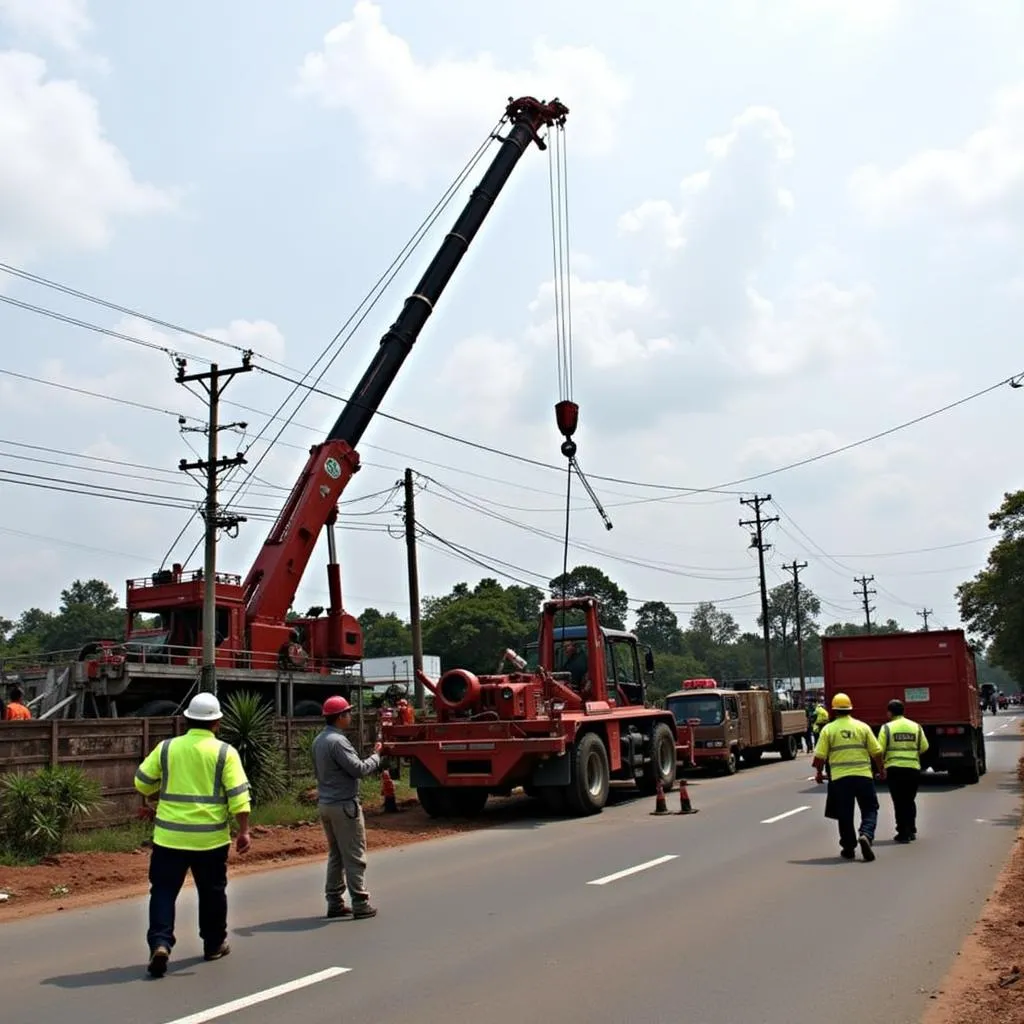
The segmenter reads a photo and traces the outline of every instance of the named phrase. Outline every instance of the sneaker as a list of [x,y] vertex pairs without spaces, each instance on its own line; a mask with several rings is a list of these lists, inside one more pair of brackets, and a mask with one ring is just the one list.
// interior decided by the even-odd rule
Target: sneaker
[[894,842],[901,844],[909,844],[911,841],[911,837],[897,834],[894,838]]
[[204,952],[204,961],[214,961],[229,955],[231,951],[229,944],[225,941],[215,950]]
[[169,948],[163,946],[158,946],[152,951],[147,970],[152,977],[158,978],[165,975],[170,954]]
[[327,919],[334,919],[352,916],[352,910],[347,905],[341,904],[343,905],[328,907],[326,914]]
[[872,848],[872,840],[865,835],[861,835],[858,840],[862,856],[865,862],[870,862],[875,860],[875,855]]
[[855,851],[843,849],[839,852],[841,857],[846,860],[853,860],[855,857]]
[[371,918],[377,916],[377,909],[368,903],[360,905],[353,906],[353,918],[358,919]]

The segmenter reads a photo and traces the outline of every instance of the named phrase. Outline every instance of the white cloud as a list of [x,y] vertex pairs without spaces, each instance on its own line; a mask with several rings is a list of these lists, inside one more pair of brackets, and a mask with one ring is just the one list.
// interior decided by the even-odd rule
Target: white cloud
[[[438,396],[450,406],[455,423],[494,426],[506,422],[525,379],[526,370],[521,348],[508,341],[480,334],[461,341],[449,352],[435,378]],[[458,394],[458,401],[451,402],[452,394]]]
[[117,218],[169,211],[176,200],[172,192],[136,180],[123,153],[105,136],[95,100],[74,81],[47,79],[45,61],[27,53],[0,52],[0,215],[0,250],[8,261],[28,261],[46,252],[102,248],[110,241]]
[[110,68],[104,57],[87,54],[83,47],[84,39],[93,32],[94,26],[88,13],[86,0],[0,0],[0,20],[4,21],[20,35],[44,40],[75,59],[78,63],[98,71],[106,72]]
[[951,212],[975,217],[1001,219],[1016,210],[1019,224],[1019,204],[1024,195],[1024,81],[998,91],[992,99],[987,124],[956,147],[930,149],[917,154],[893,170],[886,171],[873,164],[860,167],[851,177],[851,189],[858,203],[878,221],[922,214],[936,215]]
[[552,46],[542,40],[534,44],[531,64],[522,67],[504,66],[489,52],[462,59],[444,57],[429,62],[417,58],[406,40],[390,31],[384,22],[379,4],[358,0],[351,18],[327,32],[322,49],[306,56],[299,70],[298,94],[319,100],[325,107],[345,109],[355,118],[366,140],[367,159],[375,173],[387,180],[418,184],[436,172],[450,173],[450,154],[470,151],[480,140],[484,131],[496,122],[507,96],[534,95],[545,100],[558,96],[568,105],[575,152],[605,154],[615,142],[617,117],[629,96],[629,86],[603,54],[589,46]]

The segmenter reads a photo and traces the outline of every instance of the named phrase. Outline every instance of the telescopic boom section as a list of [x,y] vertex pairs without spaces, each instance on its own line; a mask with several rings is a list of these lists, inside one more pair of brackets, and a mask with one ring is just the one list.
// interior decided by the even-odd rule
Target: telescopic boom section
[[523,153],[532,142],[545,149],[540,129],[563,124],[569,111],[558,99],[547,102],[525,97],[509,101],[505,117],[512,126],[477,187],[397,318],[382,339],[374,357],[324,443],[312,448],[306,464],[244,583],[250,641],[255,650],[265,646],[257,634],[281,628],[318,539],[349,480],[360,466],[356,448],[445,288]]

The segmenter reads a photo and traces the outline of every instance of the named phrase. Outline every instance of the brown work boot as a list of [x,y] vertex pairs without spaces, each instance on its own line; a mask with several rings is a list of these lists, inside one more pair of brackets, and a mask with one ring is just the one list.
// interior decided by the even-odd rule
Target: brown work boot
[[152,977],[158,978],[165,975],[170,954],[169,949],[165,946],[160,945],[153,950],[148,964],[147,971]]
[[229,944],[225,941],[217,948],[211,951],[204,951],[204,961],[214,961],[229,955],[231,951]]
[[371,918],[377,916],[377,909],[368,903],[356,904],[353,908],[353,918],[358,919]]
[[327,919],[334,919],[348,917],[352,916],[352,909],[344,904],[339,904],[341,905],[328,907],[326,914]]

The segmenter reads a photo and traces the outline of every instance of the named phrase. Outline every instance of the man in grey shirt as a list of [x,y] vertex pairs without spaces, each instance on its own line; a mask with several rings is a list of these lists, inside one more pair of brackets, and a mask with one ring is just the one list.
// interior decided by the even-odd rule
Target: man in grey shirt
[[[365,821],[359,798],[359,780],[379,770],[381,743],[377,743],[372,754],[363,761],[343,730],[351,725],[351,709],[348,701],[340,696],[332,696],[322,705],[326,726],[314,741],[312,751],[318,790],[319,815],[327,838],[329,850],[326,872],[325,892],[328,918],[352,916],[356,919],[374,917],[378,911],[369,903],[369,894],[365,887],[366,851]],[[346,884],[352,896],[352,909],[343,904]]]

